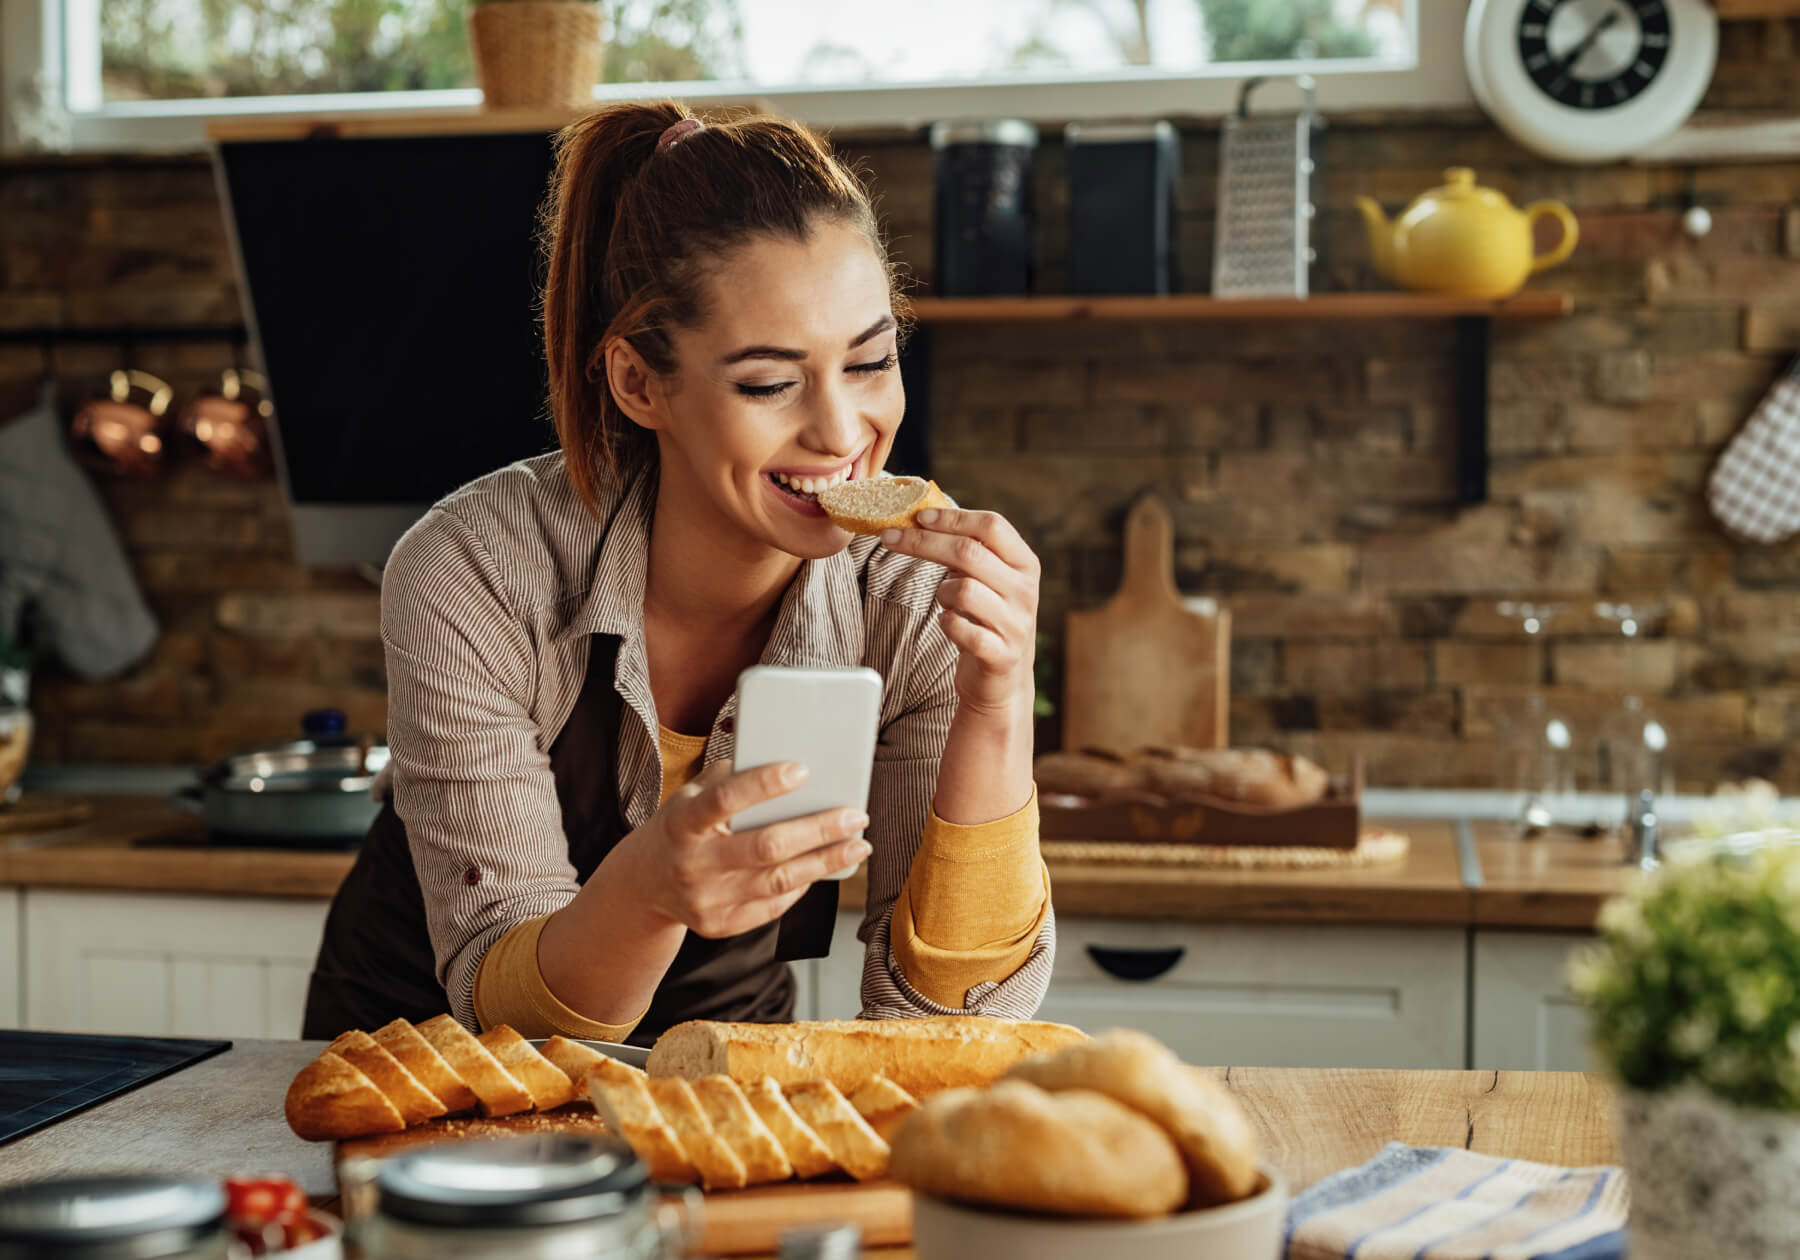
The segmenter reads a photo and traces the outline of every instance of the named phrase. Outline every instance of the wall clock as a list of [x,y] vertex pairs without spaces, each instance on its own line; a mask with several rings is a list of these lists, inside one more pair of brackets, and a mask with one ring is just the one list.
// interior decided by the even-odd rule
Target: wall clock
[[1541,154],[1565,162],[1599,162],[1626,156],[1664,138],[1689,117],[1709,85],[1717,57],[1717,17],[1707,0],[1472,0],[1465,30],[1465,61],[1473,92],[1485,111],[1516,140]]

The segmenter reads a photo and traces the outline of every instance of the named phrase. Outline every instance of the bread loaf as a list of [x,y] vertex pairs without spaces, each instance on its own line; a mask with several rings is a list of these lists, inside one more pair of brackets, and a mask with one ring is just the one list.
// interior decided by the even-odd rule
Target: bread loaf
[[1148,750],[1137,759],[1151,788],[1166,795],[1202,794],[1272,809],[1296,808],[1319,801],[1330,785],[1327,773],[1305,757],[1283,755],[1260,749],[1217,749],[1213,750]]
[[285,1117],[292,1130],[304,1140],[317,1140],[398,1132],[407,1127],[399,1111],[363,1072],[335,1053],[326,1051],[297,1074],[285,1098]]
[[724,1074],[744,1084],[769,1075],[784,1086],[816,1080],[829,1081],[847,1095],[873,1076],[880,1074],[917,1099],[946,1089],[991,1083],[1022,1058],[1059,1049],[1084,1039],[1079,1029],[1052,1023],[964,1016],[902,1020],[859,1020],[763,1024],[692,1021],[672,1027],[655,1043],[647,1063],[650,1075],[695,1078]]
[[880,476],[837,483],[820,491],[816,497],[835,525],[852,533],[877,536],[887,528],[903,528],[912,525],[917,512],[930,507],[947,507],[950,503],[934,482],[911,476],[892,477]]

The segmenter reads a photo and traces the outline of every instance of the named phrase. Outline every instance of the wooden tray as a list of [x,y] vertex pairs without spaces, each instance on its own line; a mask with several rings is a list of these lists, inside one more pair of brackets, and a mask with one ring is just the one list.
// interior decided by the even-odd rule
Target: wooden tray
[[[777,1252],[781,1233],[800,1226],[851,1223],[859,1225],[865,1247],[907,1245],[911,1240],[911,1192],[895,1182],[812,1181],[789,1182],[735,1191],[710,1192],[700,1196],[700,1239],[696,1255],[738,1255]],[[417,1146],[439,1142],[534,1133],[605,1133],[605,1126],[589,1105],[577,1102],[554,1112],[491,1119],[469,1118],[433,1121],[399,1133],[338,1142],[334,1162],[340,1190],[342,1213],[347,1221],[359,1220],[373,1210],[373,1167],[381,1158]]]
[[1358,757],[1347,780],[1334,780],[1325,797],[1311,805],[1284,809],[1260,807],[1200,793],[1187,793],[1178,798],[1146,793],[1094,798],[1049,794],[1040,796],[1040,838],[1052,842],[1123,842],[1147,844],[1288,847],[1354,850],[1360,838],[1363,765]]

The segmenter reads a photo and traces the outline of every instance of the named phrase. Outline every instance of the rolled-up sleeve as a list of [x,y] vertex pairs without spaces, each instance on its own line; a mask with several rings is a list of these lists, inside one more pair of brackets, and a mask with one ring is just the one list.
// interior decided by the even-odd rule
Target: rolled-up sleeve
[[580,889],[569,858],[549,757],[531,710],[537,655],[531,632],[516,610],[493,557],[472,532],[453,516],[434,510],[397,543],[382,584],[382,628],[389,678],[388,740],[392,755],[394,806],[406,830],[423,897],[438,978],[448,993],[452,1014],[467,1027],[477,1027],[473,996],[475,978],[487,949],[513,926],[564,907]]
[[[1018,958],[1017,949],[934,950],[920,947],[909,921],[900,928],[907,941],[903,952],[915,968],[936,967],[943,976],[910,978],[894,947],[895,907],[905,891],[928,826],[942,753],[957,706],[953,677],[957,654],[928,604],[891,632],[910,637],[910,647],[888,651],[890,695],[898,682],[898,711],[884,723],[871,779],[869,884],[864,919],[858,934],[867,944],[861,989],[864,1018],[907,1018],[946,1014],[972,1014],[1024,1019],[1034,1016],[1049,986],[1056,930],[1046,881],[1039,915],[1031,919],[1030,948],[1011,973],[961,988],[975,966],[999,956]],[[963,991],[963,1004],[953,1007],[922,992],[928,988],[944,997]],[[964,871],[937,878],[982,878],[979,862]],[[1030,829],[1031,871],[1039,871],[1034,824]],[[996,924],[1000,936],[1016,929],[1017,924]]]

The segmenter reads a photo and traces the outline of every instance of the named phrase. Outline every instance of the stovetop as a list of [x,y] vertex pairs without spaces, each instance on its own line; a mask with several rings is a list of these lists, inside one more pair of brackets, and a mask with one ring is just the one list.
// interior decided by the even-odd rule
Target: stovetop
[[11,1140],[230,1048],[230,1041],[92,1035],[0,1030],[0,1144]]

